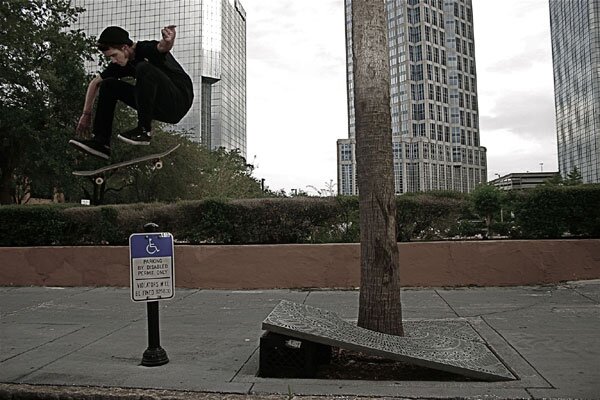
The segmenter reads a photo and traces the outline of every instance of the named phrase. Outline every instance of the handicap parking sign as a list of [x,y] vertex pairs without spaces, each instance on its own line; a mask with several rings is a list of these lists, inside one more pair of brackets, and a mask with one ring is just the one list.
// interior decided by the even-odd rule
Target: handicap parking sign
[[131,297],[134,302],[143,302],[170,299],[174,297],[174,244],[172,235],[169,233],[137,233],[131,235],[129,239],[130,261],[130,267]]

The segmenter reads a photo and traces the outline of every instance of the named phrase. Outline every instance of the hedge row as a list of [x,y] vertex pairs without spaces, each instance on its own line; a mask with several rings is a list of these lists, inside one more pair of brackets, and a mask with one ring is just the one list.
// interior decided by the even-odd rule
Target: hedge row
[[[0,206],[0,246],[14,246],[127,244],[129,234],[143,231],[143,225],[149,222],[156,222],[162,231],[172,232],[177,242],[195,244],[259,244],[359,242],[359,220],[358,199],[354,197],[320,198],[300,198],[287,199],[223,200],[189,201],[170,204],[157,203],[90,207],[59,205],[21,206]],[[503,206],[504,223],[495,223],[493,230],[513,238],[557,238],[569,235],[600,237],[600,185],[586,185],[577,187],[546,187],[526,192],[511,193]],[[398,241],[448,239],[471,236],[482,231],[482,225],[472,209],[469,196],[449,193],[423,193],[398,196]],[[500,221],[500,209],[495,221]]]
[[562,186],[542,186],[533,191],[524,193],[516,192],[512,198],[512,202],[514,209],[515,218],[518,223],[514,228],[512,236],[523,238],[559,238],[565,236],[571,236],[600,237],[600,185]]
[[[353,242],[359,242],[359,222],[358,199],[354,197],[312,198],[190,201],[167,204],[158,203],[92,207],[47,205],[31,206],[10,206],[0,207],[0,246],[83,245],[107,244],[116,245],[127,244],[129,234],[143,231],[143,225],[149,222],[157,223],[162,231],[172,232],[178,242],[196,244],[208,243],[227,244],[255,244]],[[398,211],[399,240],[410,240],[419,236],[419,231],[427,232],[426,237],[431,239],[432,233],[440,230],[437,225],[449,226],[458,216],[457,211],[462,205],[460,200],[422,196],[398,197]]]

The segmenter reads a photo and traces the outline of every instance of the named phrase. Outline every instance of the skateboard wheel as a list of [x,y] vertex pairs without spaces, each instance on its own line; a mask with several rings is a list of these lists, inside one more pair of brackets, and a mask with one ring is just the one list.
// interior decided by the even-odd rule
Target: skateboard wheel
[[101,185],[104,181],[105,180],[101,177],[96,177],[95,180],[94,180],[97,185]]
[[162,161],[158,161],[154,164],[155,168],[155,169],[160,170],[163,166],[163,165]]

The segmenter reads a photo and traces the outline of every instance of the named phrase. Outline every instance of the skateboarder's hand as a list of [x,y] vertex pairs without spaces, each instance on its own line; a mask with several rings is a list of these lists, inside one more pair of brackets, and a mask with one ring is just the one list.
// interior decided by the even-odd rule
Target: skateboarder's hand
[[91,125],[91,114],[87,113],[83,113],[80,118],[76,129],[76,133],[81,136],[82,136],[89,132],[89,129]]
[[167,42],[173,42],[175,38],[176,34],[175,30],[176,26],[174,25],[170,25],[165,27],[161,30],[162,38]]

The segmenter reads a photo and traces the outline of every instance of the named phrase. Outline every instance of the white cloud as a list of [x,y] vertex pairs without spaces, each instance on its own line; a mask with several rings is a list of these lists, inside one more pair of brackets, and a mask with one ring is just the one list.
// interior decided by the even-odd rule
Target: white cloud
[[[242,0],[247,13],[248,81],[248,159],[255,157],[259,167],[254,174],[256,178],[264,178],[272,190],[297,188],[305,190],[311,185],[321,188],[332,179],[336,181],[336,140],[347,137],[344,0]],[[553,85],[548,0],[473,0],[479,102],[481,118],[481,142],[488,150],[488,177],[493,178],[495,173],[503,173],[539,170],[539,163],[544,162],[544,170],[557,170],[553,99]]]
[[495,179],[497,174],[504,175],[515,172],[529,172],[540,171],[543,167],[543,171],[557,171],[557,152],[555,142],[541,141],[535,139],[509,130],[495,130],[493,131],[483,131],[481,135],[483,142],[487,149],[488,171],[488,179]]
[[488,148],[488,178],[493,179],[496,173],[506,174],[512,172],[539,171],[541,162],[545,171],[557,170],[557,156],[554,107],[552,62],[548,4],[547,0],[515,0],[493,1],[479,0],[473,2],[480,116],[481,144]]
[[258,178],[266,178],[266,185],[273,190],[293,188],[307,190],[308,185],[320,186],[332,179],[336,180],[336,139],[347,137],[346,88],[345,73],[345,42],[343,2],[318,0],[296,1],[249,0],[244,3],[248,17],[247,29],[248,57],[248,158],[252,159],[256,154],[258,167],[254,174]]

